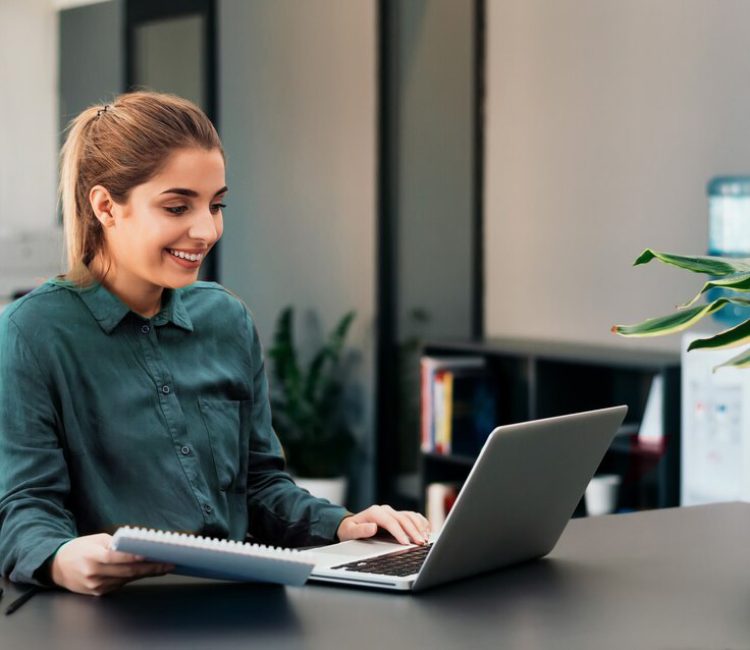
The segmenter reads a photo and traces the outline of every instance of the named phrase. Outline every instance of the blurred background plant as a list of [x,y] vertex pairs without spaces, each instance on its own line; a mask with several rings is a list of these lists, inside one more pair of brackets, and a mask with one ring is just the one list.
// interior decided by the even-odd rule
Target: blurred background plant
[[273,378],[271,396],[273,425],[283,447],[290,470],[298,477],[331,478],[345,475],[355,443],[354,436],[346,422],[342,401],[341,355],[350,326],[356,314],[351,310],[341,318],[306,367],[301,364],[294,336],[294,309],[289,306],[283,309],[277,321],[273,343],[269,355],[273,363]]

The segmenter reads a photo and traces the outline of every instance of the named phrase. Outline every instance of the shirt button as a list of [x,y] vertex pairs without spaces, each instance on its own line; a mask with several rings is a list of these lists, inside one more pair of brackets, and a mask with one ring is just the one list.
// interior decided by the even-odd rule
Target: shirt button
[[180,452],[184,455],[190,455],[191,451],[190,447],[188,446],[182,446]]
[[203,509],[206,514],[211,514],[213,510],[212,506],[209,504],[204,504],[203,507]]
[[165,395],[170,393],[170,387],[166,384],[161,387],[162,394],[163,392]]
[[146,324],[144,324],[140,329],[143,334],[148,334],[150,330],[150,326]]

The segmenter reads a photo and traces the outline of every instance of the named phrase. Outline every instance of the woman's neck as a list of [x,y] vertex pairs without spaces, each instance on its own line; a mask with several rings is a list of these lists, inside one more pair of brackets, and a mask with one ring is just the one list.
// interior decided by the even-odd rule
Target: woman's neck
[[90,269],[99,282],[112,293],[116,296],[134,312],[146,318],[150,318],[160,312],[164,288],[147,282],[139,278],[128,277],[128,273],[116,270],[114,263],[110,264],[104,261],[101,257],[97,257],[90,265]]

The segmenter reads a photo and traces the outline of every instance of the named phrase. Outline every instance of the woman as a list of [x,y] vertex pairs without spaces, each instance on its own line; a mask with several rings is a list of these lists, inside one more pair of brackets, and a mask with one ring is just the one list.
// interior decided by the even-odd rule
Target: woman
[[111,532],[125,524],[241,540],[249,533],[260,541],[280,545],[309,545],[373,536],[381,526],[402,543],[424,543],[429,529],[423,516],[376,505],[356,515],[298,489],[285,472],[281,447],[272,429],[267,386],[260,343],[253,319],[243,303],[216,283],[197,282],[199,267],[223,232],[223,202],[227,191],[223,150],[214,126],[196,106],[175,96],[142,92],[122,95],[111,105],[88,108],[73,121],[62,152],[61,191],[69,270],[7,307],[0,318],[0,560],[3,574],[16,581],[57,585],[76,592],[101,595],[139,577],[163,573],[171,567],[110,550]]

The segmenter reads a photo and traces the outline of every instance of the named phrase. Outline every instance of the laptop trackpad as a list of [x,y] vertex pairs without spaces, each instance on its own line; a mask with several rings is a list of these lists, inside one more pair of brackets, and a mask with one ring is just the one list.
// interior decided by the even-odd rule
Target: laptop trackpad
[[363,558],[407,548],[400,544],[374,540],[352,540],[304,551],[302,555],[312,557],[316,564],[334,565],[350,562],[359,557]]

